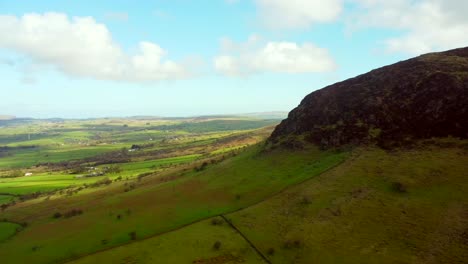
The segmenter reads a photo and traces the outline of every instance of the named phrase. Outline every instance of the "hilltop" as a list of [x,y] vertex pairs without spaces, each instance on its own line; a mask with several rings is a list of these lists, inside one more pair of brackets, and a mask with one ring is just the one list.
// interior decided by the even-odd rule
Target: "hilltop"
[[331,85],[306,96],[302,101],[274,131],[270,140],[275,142],[289,135],[303,135],[310,141],[325,147],[338,146],[351,143],[360,143],[375,142],[383,146],[405,143],[417,139],[451,136],[462,138],[468,138],[468,48],[461,48],[445,52],[428,54],[381,68],[348,80]]

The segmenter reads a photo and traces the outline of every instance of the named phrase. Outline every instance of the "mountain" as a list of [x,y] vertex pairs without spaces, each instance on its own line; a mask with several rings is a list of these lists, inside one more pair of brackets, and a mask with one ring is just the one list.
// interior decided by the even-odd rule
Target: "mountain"
[[383,146],[404,143],[414,139],[451,136],[463,138],[468,138],[468,47],[437,53],[431,53],[384,67],[345,81],[337,83],[307,95],[302,101],[275,130],[270,138],[270,142],[277,142],[289,135],[304,135],[307,140],[325,147],[331,147],[352,143],[357,144],[361,143],[376,142]]

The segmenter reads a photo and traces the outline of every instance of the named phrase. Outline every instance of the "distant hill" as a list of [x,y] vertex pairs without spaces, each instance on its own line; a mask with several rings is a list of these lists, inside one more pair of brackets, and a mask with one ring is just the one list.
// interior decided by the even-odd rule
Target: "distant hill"
[[243,116],[256,118],[265,119],[283,119],[287,117],[288,113],[284,111],[273,111],[269,112],[261,112],[253,113],[239,114],[239,116]]
[[309,94],[303,100],[275,130],[269,140],[273,142],[289,135],[304,135],[310,141],[323,146],[337,146],[350,143],[362,143],[372,141],[382,144],[400,143],[414,139],[451,136],[463,138],[468,138],[468,48],[462,48],[439,53],[431,53],[375,70],[365,74],[327,87]]
[[6,115],[0,115],[0,120],[3,121],[8,120],[12,120],[16,118],[14,116]]

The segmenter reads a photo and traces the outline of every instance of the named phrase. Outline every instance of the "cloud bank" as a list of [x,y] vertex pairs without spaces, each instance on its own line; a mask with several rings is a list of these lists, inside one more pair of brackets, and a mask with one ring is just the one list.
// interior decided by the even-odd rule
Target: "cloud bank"
[[350,27],[357,30],[368,27],[393,29],[404,32],[398,36],[386,39],[383,41],[386,51],[393,52],[403,52],[413,54],[419,54],[434,51],[439,51],[468,45],[468,16],[465,14],[468,9],[468,1],[462,0],[394,0],[390,1],[384,0],[352,0],[359,8],[353,13],[348,21]]
[[311,43],[298,44],[293,42],[275,42],[271,41],[267,42],[263,41],[257,36],[251,36],[247,42],[243,43],[236,43],[228,39],[222,39],[222,54],[214,58],[214,66],[217,71],[225,75],[232,76],[244,76],[256,73],[268,72],[283,73],[313,73],[333,71],[337,66],[329,54],[328,50],[318,47]]
[[343,10],[343,0],[276,0],[255,0],[258,10],[259,17],[264,24],[269,27],[275,29],[297,29],[306,28],[316,23],[320,23],[331,22],[337,19]]
[[11,50],[28,57],[36,64],[50,65],[70,76],[107,80],[139,82],[180,79],[190,77],[190,72],[183,64],[164,59],[168,52],[155,43],[142,41],[138,45],[138,51],[134,54],[128,54],[113,40],[110,32],[104,24],[97,23],[92,17],[76,17],[70,18],[66,15],[61,13],[52,13],[36,14],[24,14],[20,17],[5,15],[0,15],[0,48]]
[[468,17],[465,13],[468,9],[468,1],[464,0],[340,0],[323,1],[319,0],[253,0],[257,7],[258,17],[263,24],[272,29],[279,30],[285,30],[306,29],[316,24],[345,21],[348,27],[357,30],[368,28],[388,29],[400,31],[395,37],[388,38],[383,40],[384,49],[388,52],[400,52],[412,54],[418,54],[449,49],[468,45]]

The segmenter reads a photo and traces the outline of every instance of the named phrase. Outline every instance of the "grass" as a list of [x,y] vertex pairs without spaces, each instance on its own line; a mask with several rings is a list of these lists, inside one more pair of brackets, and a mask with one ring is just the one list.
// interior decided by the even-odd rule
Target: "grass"
[[[216,165],[210,165],[201,172],[187,171],[184,176],[169,181],[161,180],[161,176],[145,178],[136,189],[125,193],[123,183],[115,183],[98,191],[86,191],[70,197],[59,197],[46,200],[26,202],[7,209],[3,214],[9,220],[29,223],[27,228],[15,236],[6,244],[0,246],[0,253],[6,261],[45,263],[53,262],[71,258],[130,242],[129,232],[135,231],[140,239],[178,228],[187,224],[217,215],[234,211],[258,202],[290,185],[316,176],[339,163],[346,157],[346,153],[323,152],[313,147],[293,153],[281,150],[261,154],[261,146],[251,148],[239,155]],[[64,219],[53,219],[52,214],[56,211],[63,212],[74,208],[83,210],[83,214],[72,218]],[[104,245],[100,242],[104,239],[108,242]],[[31,253],[32,249],[37,247],[41,248]]]
[[[465,142],[453,140],[439,140],[437,144],[387,152],[377,148],[359,148],[342,164],[318,176],[309,179],[259,203],[226,216],[272,263],[464,263],[468,256],[468,246],[466,232],[468,225],[467,211],[468,207],[466,172],[468,168],[468,159]],[[167,263],[190,263],[203,255],[214,239],[195,244],[201,254],[189,253],[193,249],[180,248],[178,242],[184,238],[192,246],[195,241],[218,233],[212,230],[198,231],[199,222],[179,230],[89,256],[75,263],[116,262],[131,259],[144,264],[146,259],[153,260],[158,256],[160,261]],[[174,250],[181,254],[165,253],[170,250]],[[186,253],[190,258],[182,258]],[[245,263],[258,263],[249,260]]]
[[[273,149],[265,150],[262,143],[251,146],[268,136],[270,130],[229,131],[226,123],[233,122],[241,127],[253,125],[252,120],[135,120],[107,119],[109,120],[71,121],[57,124],[40,122],[36,124],[39,136],[48,133],[55,136],[33,139],[36,148],[17,148],[28,144],[20,139],[27,129],[20,125],[2,130],[2,140],[14,139],[7,148],[0,149],[0,175],[13,172],[9,167],[18,167],[22,172],[33,172],[32,177],[0,178],[0,204],[14,197],[4,194],[23,194],[79,186],[105,178],[126,178],[105,186],[89,188],[68,195],[56,194],[16,203],[0,213],[0,225],[0,261],[7,263],[54,263],[75,259],[77,263],[153,263],[158,261],[165,263],[218,263],[243,260],[247,263],[262,263],[261,259],[243,237],[220,218],[212,225],[212,218],[222,214],[273,263],[463,263],[468,257],[467,237],[468,223],[468,205],[466,173],[468,169],[467,142],[454,139],[433,140],[430,144],[417,144],[412,148],[388,151],[370,147],[362,147],[351,151],[321,150],[311,144],[300,150]],[[71,175],[68,167],[53,166],[27,167],[36,162],[68,160],[78,157],[93,157],[97,152],[108,153],[116,149],[126,158],[124,163],[96,165],[88,160],[79,166],[97,166],[98,170],[111,165],[120,167],[122,172],[99,177],[81,178]],[[121,148],[133,144],[149,144],[145,148],[131,153]],[[199,132],[200,124],[208,122],[209,132]],[[148,172],[152,174],[137,180],[136,175]],[[20,226],[12,223],[25,223],[20,233],[16,231]],[[75,215],[66,214],[72,210],[83,212]]]
[[[69,262],[74,264],[103,263],[192,263],[199,260],[199,263],[231,263],[235,262],[256,263],[265,263],[239,234],[222,221],[217,225],[212,225],[212,219],[208,219],[169,233],[133,243],[122,247],[118,247],[110,251],[106,251],[88,256],[75,261]],[[219,249],[214,249],[214,245],[218,241],[221,243]]]
[[62,174],[47,174],[35,175],[26,177],[12,178],[0,179],[0,193],[7,193],[11,194],[18,195],[36,192],[45,192],[65,188],[70,186],[74,186],[93,183],[101,179],[106,178],[104,176],[98,177],[93,177],[76,179],[76,175]]
[[[117,165],[122,169],[122,172],[117,174],[110,174],[105,176],[89,177],[80,177],[80,175],[73,175],[66,173],[46,173],[34,174],[33,176],[13,178],[0,178],[0,193],[19,195],[36,192],[46,192],[66,188],[72,186],[80,186],[86,184],[91,184],[105,178],[109,178],[114,179],[118,177],[135,177],[142,173],[151,172],[164,165],[174,165],[186,163],[193,161],[201,155],[198,154],[191,155],[181,156],[156,160],[137,162],[130,162]],[[7,197],[0,196],[0,204],[3,200],[7,201]],[[104,165],[100,167],[106,167]]]
[[0,194],[0,205],[3,204],[7,203],[13,200],[14,198],[14,196],[8,195]]
[[[37,192],[47,192],[96,182],[107,177],[114,179],[121,177],[132,178],[144,173],[159,173],[169,168],[193,162],[203,156],[223,154],[216,150],[233,149],[238,145],[246,146],[256,143],[264,138],[263,132],[249,130],[245,131],[216,131],[213,126],[209,132],[203,133],[191,133],[181,130],[173,130],[169,131],[155,130],[157,126],[166,125],[186,124],[188,120],[164,120],[98,119],[92,120],[65,121],[56,123],[44,121],[28,121],[24,124],[2,127],[0,134],[0,141],[6,145],[0,147],[0,193],[18,194],[22,195]],[[128,162],[116,164],[123,170],[117,174],[108,174],[104,177],[81,178],[69,174],[71,170],[81,167],[94,166],[93,162],[102,162],[109,153],[126,153]],[[132,153],[126,151],[134,144],[145,147],[141,150]],[[8,178],[9,174],[23,175],[27,172],[31,172],[34,176],[26,177]],[[110,166],[115,162],[112,158],[107,158],[108,162],[98,167],[102,168]],[[233,126],[238,123],[237,119],[219,121]],[[74,160],[76,164],[70,167],[66,164]],[[191,123],[197,124],[205,122],[192,120]],[[2,196],[0,202],[6,202],[6,198]],[[122,125],[128,123],[128,128]],[[256,120],[259,125],[261,120]],[[29,140],[28,133],[31,132]]]
[[11,237],[14,236],[18,229],[22,227],[21,226],[17,224],[8,222],[0,222],[0,243],[4,242]]
[[[468,257],[468,246],[466,239],[468,202],[466,173],[468,169],[468,156],[464,150],[457,148],[441,148],[436,147],[428,149],[402,150],[390,153],[377,149],[361,149],[348,161],[332,170],[289,189],[285,192],[250,208],[231,214],[227,217],[265,254],[273,247],[275,254],[268,257],[272,263],[408,263],[440,263],[463,263]],[[404,189],[394,188],[395,183],[404,186]]]

